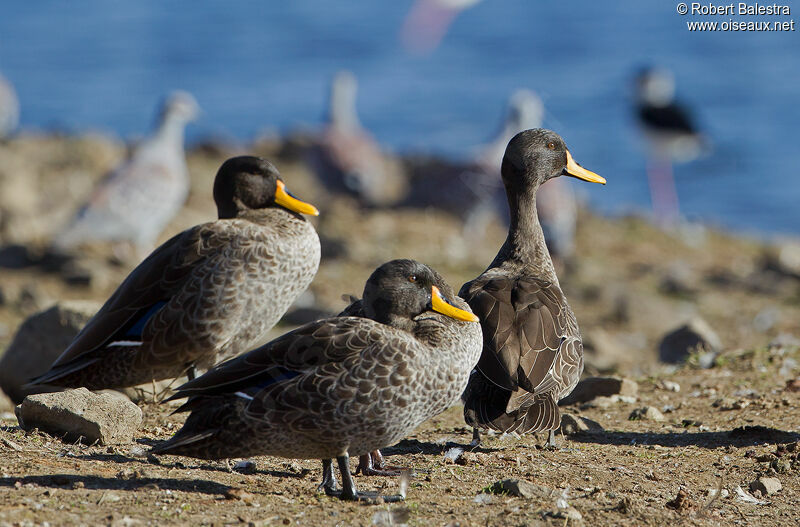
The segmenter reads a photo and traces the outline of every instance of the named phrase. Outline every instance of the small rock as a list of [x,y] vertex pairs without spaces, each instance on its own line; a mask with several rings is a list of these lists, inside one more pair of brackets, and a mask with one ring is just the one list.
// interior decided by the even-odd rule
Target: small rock
[[800,348],[800,339],[792,334],[788,333],[781,333],[771,341],[768,345],[769,348],[774,349],[793,349]]
[[692,268],[685,262],[673,262],[667,267],[665,275],[662,278],[659,285],[659,290],[662,294],[681,297],[693,297],[698,291],[698,279]]
[[490,494],[482,492],[477,494],[473,501],[475,503],[482,505],[486,505],[490,504],[494,501],[494,497]]
[[236,500],[241,501],[245,503],[252,503],[255,498],[254,495],[242,489],[238,488],[230,488],[226,490],[224,495],[226,499],[231,500]]
[[256,463],[250,460],[242,460],[235,463],[233,467],[233,470],[242,474],[255,474],[257,469]]
[[99,308],[99,303],[86,301],[71,301],[60,303],[44,311],[34,314],[22,323],[7,350],[0,361],[0,387],[18,405],[27,395],[42,392],[37,388],[33,389],[23,388],[32,378],[45,372],[60,355]]
[[115,444],[130,443],[142,421],[142,410],[129,400],[104,393],[98,394],[82,388],[61,392],[32,395],[26,397],[17,409],[17,416],[21,427],[26,430],[37,428],[72,442],[81,438],[89,444],[98,441],[102,444]]
[[754,493],[758,491],[763,496],[768,496],[776,493],[782,489],[782,484],[778,478],[764,477],[760,477],[749,485],[750,491]]
[[695,504],[689,497],[688,492],[684,489],[680,489],[678,493],[674,499],[666,503],[666,507],[678,511],[684,511],[689,509],[694,508]]
[[682,386],[676,382],[667,380],[661,380],[656,386],[661,389],[668,391],[679,393]]
[[582,522],[583,518],[581,513],[578,510],[571,506],[566,506],[566,507],[557,509],[552,511],[547,511],[543,513],[543,517],[548,518],[561,519],[565,520],[565,525],[567,524],[571,525],[578,522]]
[[786,381],[786,385],[784,389],[787,391],[792,392],[800,392],[800,377]]
[[647,420],[659,422],[663,422],[665,419],[664,415],[657,409],[655,407],[647,406],[646,407],[638,408],[633,411],[629,416],[628,420]]
[[590,419],[570,414],[563,414],[561,419],[560,430],[563,435],[572,435],[580,432],[593,431],[602,431],[603,427],[598,423]]
[[791,471],[791,461],[786,457],[780,457],[782,458],[775,459],[770,463],[770,467],[778,474],[785,474]]
[[544,498],[554,496],[554,491],[546,487],[540,486],[521,479],[512,478],[495,482],[486,489],[489,493],[496,494],[504,494],[526,498]]
[[696,317],[688,323],[671,331],[664,336],[659,346],[659,357],[662,362],[673,364],[683,363],[691,353],[703,350],[710,355],[711,361],[701,358],[702,366],[711,367],[714,357],[722,348],[721,342],[718,336],[708,324],[703,319]]
[[634,381],[628,379],[616,377],[590,377],[580,381],[572,393],[559,402],[560,405],[568,405],[578,403],[586,402],[600,396],[607,396],[618,395],[634,397],[638,394],[638,384]]

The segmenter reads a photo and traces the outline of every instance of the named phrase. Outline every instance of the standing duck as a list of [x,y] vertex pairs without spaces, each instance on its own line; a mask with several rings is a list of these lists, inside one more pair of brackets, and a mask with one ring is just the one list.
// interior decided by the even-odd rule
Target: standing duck
[[187,123],[196,118],[199,108],[194,98],[186,92],[174,92],[166,101],[163,107],[159,124],[154,134],[143,141],[134,149],[130,157],[106,176],[97,186],[88,200],[79,210],[68,226],[55,237],[53,244],[59,251],[69,251],[86,243],[97,242],[131,243],[140,255],[152,250],[159,235],[184,205],[188,195],[190,184],[184,150],[184,129]]
[[[262,455],[323,460],[323,479],[319,489],[345,500],[369,499],[357,491],[350,473],[349,456],[366,454],[400,440],[422,423],[456,403],[481,352],[481,329],[467,305],[458,297],[444,298],[435,284],[440,278],[431,268],[413,260],[394,260],[380,266],[367,281],[362,299],[365,317],[340,316],[309,323],[255,350],[220,365],[200,377],[181,386],[172,398],[190,398],[179,410],[192,410],[184,425],[173,438],[153,449],[156,454],[174,454],[209,459]],[[344,486],[339,490],[333,470],[333,459],[336,458]],[[402,495],[384,497],[388,502],[403,499]]]
[[397,202],[405,195],[407,182],[398,165],[390,160],[382,151],[379,144],[361,124],[356,110],[357,78],[349,71],[336,72],[331,84],[327,123],[317,142],[310,152],[310,162],[319,178],[330,190],[354,194],[362,204],[369,206],[388,206]]
[[550,431],[549,444],[554,442],[554,430],[561,424],[557,402],[573,390],[583,370],[582,344],[576,320],[560,287],[537,214],[536,194],[540,185],[551,178],[567,175],[592,182],[605,183],[605,179],[583,168],[574,161],[561,137],[548,129],[533,129],[520,132],[508,143],[502,164],[501,173],[510,208],[510,225],[507,239],[486,271],[475,279],[463,285],[459,294],[480,318],[483,331],[483,353],[463,395],[465,421],[474,428],[474,445],[480,442],[479,428],[489,428],[504,432],[527,432]]
[[193,227],[167,241],[136,267],[47,372],[34,380],[32,384],[97,389],[125,387],[178,376],[187,372],[192,378],[195,367],[208,368],[223,359],[239,354],[264,341],[267,333],[293,302],[308,286],[316,273],[320,258],[320,243],[315,229],[301,214],[318,215],[317,209],[291,196],[275,167],[264,159],[248,156],[227,159],[216,175],[213,194],[218,210],[218,220]]

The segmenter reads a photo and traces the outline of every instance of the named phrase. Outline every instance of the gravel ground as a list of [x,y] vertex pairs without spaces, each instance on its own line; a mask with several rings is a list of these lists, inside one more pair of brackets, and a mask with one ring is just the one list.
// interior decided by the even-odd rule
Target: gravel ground
[[[597,400],[564,410],[597,421],[605,430],[558,437],[557,449],[542,449],[546,437],[488,437],[481,447],[454,460],[452,445],[470,442],[458,407],[423,425],[414,435],[387,450],[389,464],[415,468],[404,505],[348,504],[314,493],[320,478],[320,462],[257,457],[255,471],[177,457],[146,457],[147,446],[172,435],[185,417],[169,415],[170,407],[141,403],[146,419],[133,444],[111,447],[66,444],[43,433],[20,431],[8,403],[0,402],[3,418],[0,430],[0,525],[153,525],[157,524],[370,525],[654,525],[681,521],[698,525],[790,525],[800,512],[798,392],[786,383],[798,377],[798,348],[787,335],[800,335],[800,275],[785,256],[793,244],[770,244],[696,226],[664,233],[637,217],[609,219],[582,210],[577,241],[578,258],[560,271],[562,285],[578,318],[587,348],[587,375],[614,373],[639,382],[637,399]],[[124,154],[120,143],[100,136],[71,137],[25,136],[0,144],[0,349],[6,349],[18,325],[29,315],[62,299],[104,300],[137,262],[110,255],[107,247],[89,248],[69,269],[49,267],[41,257],[52,233],[71,213],[96,180]],[[290,144],[264,142],[245,149],[215,145],[196,147],[188,156],[194,185],[188,204],[163,235],[164,240],[181,229],[215,217],[210,186],[218,166],[228,156],[245,152],[263,155],[275,161],[293,192],[322,209],[316,224],[323,241],[323,263],[304,303],[334,313],[344,305],[341,294],[359,294],[368,275],[378,264],[395,257],[412,257],[436,267],[455,287],[482,271],[504,239],[504,226],[495,220],[482,234],[465,239],[459,219],[434,209],[362,210],[348,197],[326,195]],[[701,354],[692,355],[683,367],[658,362],[658,345],[663,335],[693,317],[702,317],[718,336],[722,346],[710,369],[700,369]],[[488,493],[493,482],[515,477],[540,486],[530,497]],[[357,476],[359,489],[397,493],[400,479]],[[778,478],[783,489],[766,497],[749,488],[760,477]],[[649,420],[629,420],[632,411],[647,407],[656,408],[664,420]],[[284,323],[273,331],[277,335],[293,326]]]

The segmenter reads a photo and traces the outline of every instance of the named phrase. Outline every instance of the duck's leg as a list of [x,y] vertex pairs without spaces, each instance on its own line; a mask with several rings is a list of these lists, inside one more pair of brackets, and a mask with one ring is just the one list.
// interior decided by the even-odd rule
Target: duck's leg
[[196,373],[196,369],[194,365],[190,365],[192,366],[189,366],[186,373],[187,377],[188,380],[191,381],[195,379],[197,374]]
[[550,430],[548,436],[548,440],[545,446],[549,448],[554,448],[556,447],[555,436],[555,430]]
[[322,481],[318,487],[316,492],[325,492],[326,495],[334,495],[338,490],[338,485],[335,476],[332,459],[322,459],[323,472]]
[[384,458],[379,449],[367,454],[359,456],[359,462],[354,475],[362,474],[366,476],[398,476],[405,472],[413,472],[413,469],[391,466],[384,466]]
[[385,496],[380,496],[375,493],[359,493],[356,488],[350,471],[349,458],[349,454],[345,454],[336,458],[342,478],[342,490],[338,494],[339,499],[344,500],[375,502],[380,498],[385,502],[395,502],[404,501],[405,497],[402,494]]
[[468,446],[472,448],[478,447],[481,443],[481,441],[480,432],[478,428],[473,428],[473,438],[471,442],[470,442]]

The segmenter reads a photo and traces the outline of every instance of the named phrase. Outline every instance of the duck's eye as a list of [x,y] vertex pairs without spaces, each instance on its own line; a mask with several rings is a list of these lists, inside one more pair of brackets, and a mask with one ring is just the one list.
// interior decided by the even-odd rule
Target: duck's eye
[[415,275],[410,275],[408,278],[409,282],[414,283],[417,281],[417,276]]
[[547,148],[551,150],[555,150],[556,148],[555,142],[551,141],[547,143]]

